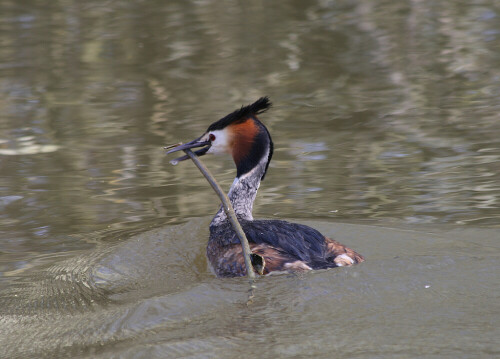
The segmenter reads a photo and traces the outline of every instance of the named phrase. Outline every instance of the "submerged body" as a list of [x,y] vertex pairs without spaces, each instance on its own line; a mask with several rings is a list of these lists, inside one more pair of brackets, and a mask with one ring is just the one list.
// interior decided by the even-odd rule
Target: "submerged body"
[[[334,240],[326,237],[316,230],[305,225],[278,220],[254,220],[252,214],[253,204],[261,181],[265,177],[273,152],[273,143],[266,127],[258,120],[257,115],[267,110],[272,105],[265,96],[252,104],[230,114],[209,126],[208,130],[200,138],[169,151],[169,153],[187,148],[200,147],[195,153],[200,156],[206,153],[231,153],[237,168],[237,175],[230,189],[228,196],[250,245],[252,263],[256,272],[263,275],[283,271],[301,271],[343,266],[347,266],[364,261],[362,256]],[[242,276],[247,274],[241,244],[222,207],[210,223],[210,236],[207,248],[207,256],[216,276],[223,277]],[[178,161],[186,159],[186,155],[176,160]]]
[[[334,240],[324,236],[316,230],[305,225],[278,220],[240,220],[241,225],[247,237],[252,253],[257,254],[264,259],[264,265],[252,261],[257,273],[265,275],[275,272],[290,271],[302,271],[352,265],[364,260],[362,256]],[[218,225],[210,226],[210,236],[207,248],[207,256],[217,276],[226,277],[247,275],[240,242],[229,221]]]

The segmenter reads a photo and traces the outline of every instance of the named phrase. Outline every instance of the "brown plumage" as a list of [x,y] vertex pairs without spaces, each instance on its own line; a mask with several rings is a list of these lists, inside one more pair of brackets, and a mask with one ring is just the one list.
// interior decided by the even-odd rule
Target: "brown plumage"
[[234,162],[237,164],[244,160],[250,153],[253,142],[254,144],[256,134],[259,130],[254,120],[248,119],[246,121],[239,124],[231,125],[228,128],[231,134],[231,140],[230,144],[231,152]]
[[[291,270],[312,270],[304,262],[291,258],[288,254],[278,248],[265,244],[259,244],[251,243],[250,247],[252,254],[257,255],[264,259],[263,262],[256,263],[255,260],[252,260],[255,272],[262,275],[266,275],[272,272]],[[208,252],[208,256],[215,272],[219,276],[223,277],[228,276],[233,276],[237,273],[240,275],[246,275],[246,270],[241,244],[233,244],[224,247],[221,251]]]
[[[326,250],[328,254],[326,255],[330,258],[333,258],[333,261],[339,266],[349,266],[353,264],[360,263],[364,261],[364,257],[353,250],[332,239],[325,237]],[[342,255],[345,255],[353,261],[351,262],[346,258]]]
[[[364,257],[353,250],[332,239],[324,236],[316,230],[306,225],[279,220],[241,220],[240,223],[248,239],[252,253],[259,255],[263,258],[263,268],[255,271],[265,275],[274,272],[311,270],[353,265],[364,261]],[[221,277],[247,275],[239,239],[228,222],[210,227],[210,236],[207,248],[207,256],[216,274]]]

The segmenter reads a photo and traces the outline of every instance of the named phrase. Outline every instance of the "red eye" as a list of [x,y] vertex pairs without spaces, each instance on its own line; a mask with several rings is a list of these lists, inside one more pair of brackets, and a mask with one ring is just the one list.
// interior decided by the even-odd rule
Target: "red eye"
[[209,134],[209,140],[213,142],[214,140],[215,142],[216,136],[214,134]]

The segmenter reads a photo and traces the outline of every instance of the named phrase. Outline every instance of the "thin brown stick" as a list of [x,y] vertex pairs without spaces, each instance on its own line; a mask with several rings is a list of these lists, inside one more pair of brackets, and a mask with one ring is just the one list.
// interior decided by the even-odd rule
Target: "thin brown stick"
[[221,200],[225,212],[230,221],[230,222],[238,237],[242,246],[245,263],[246,267],[247,277],[252,280],[256,277],[254,271],[251,261],[250,256],[251,253],[247,238],[237,218],[229,199],[208,169],[190,149],[185,149],[184,151],[191,159],[202,173]]

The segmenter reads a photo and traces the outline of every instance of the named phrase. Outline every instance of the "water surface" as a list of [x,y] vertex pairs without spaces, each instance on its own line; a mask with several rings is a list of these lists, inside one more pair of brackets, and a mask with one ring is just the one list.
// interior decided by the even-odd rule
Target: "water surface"
[[[47,4],[6,0],[0,4],[0,339],[3,357],[251,357],[493,357],[498,356],[498,245],[500,217],[500,60],[500,6],[494,2],[444,1],[377,2],[360,0],[271,3],[221,1],[74,2],[63,0]],[[217,210],[217,199],[192,163],[170,166],[162,148],[166,144],[190,140],[201,135],[211,122],[263,95],[269,95],[275,106],[261,118],[273,136],[276,152],[254,208],[256,217],[287,219],[309,224],[364,254],[368,261],[356,267],[259,279],[252,306],[247,306],[248,286],[244,279],[216,279],[207,266],[205,248],[210,218]],[[235,174],[231,159],[204,157],[204,161],[227,189]]]

